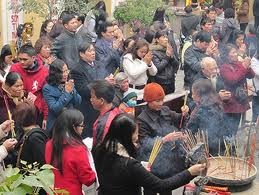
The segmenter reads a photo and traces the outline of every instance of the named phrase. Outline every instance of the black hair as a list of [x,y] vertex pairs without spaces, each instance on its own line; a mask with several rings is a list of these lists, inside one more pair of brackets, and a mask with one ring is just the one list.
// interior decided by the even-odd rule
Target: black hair
[[211,12],[216,12],[216,8],[213,6],[212,6],[210,7],[206,10],[207,15],[208,14]]
[[63,11],[62,11],[59,17],[59,20],[63,20],[63,19],[65,16],[66,15],[70,14],[69,13],[69,11],[65,10]]
[[49,74],[46,80],[48,84],[54,86],[59,86],[57,85],[61,84],[63,72],[63,67],[65,64],[65,62],[59,59],[56,59],[50,64],[49,69]]
[[95,94],[98,99],[102,98],[108,103],[112,103],[113,100],[115,95],[115,91],[113,86],[111,84],[104,80],[97,80],[93,82],[89,85],[89,88],[94,91]]
[[231,18],[235,18],[235,10],[231,8],[228,8],[224,11],[224,15],[225,19]]
[[85,51],[89,49],[92,44],[87,41],[84,41],[80,43],[78,47],[78,48],[79,54],[80,52],[85,53]]
[[84,24],[85,18],[85,16],[83,15],[79,15],[77,19],[79,22],[80,20],[82,24]]
[[199,31],[198,34],[197,32],[193,38],[194,43],[195,42],[198,41],[203,42],[207,42],[207,43],[211,42],[211,34],[202,30],[203,31]]
[[132,55],[133,60],[138,59],[139,59],[139,55],[138,57],[137,52],[140,48],[144,47],[147,47],[149,51],[149,45],[147,41],[143,39],[140,39],[136,41],[133,46],[130,52]]
[[19,73],[15,72],[9,72],[6,76],[5,83],[8,87],[12,87],[17,81],[17,80],[21,79],[22,81],[22,79]]
[[232,49],[237,49],[237,47],[233,44],[227,43],[229,44],[227,44],[223,47],[221,48],[220,52],[220,56],[222,60],[222,62],[226,63],[230,63],[229,58],[229,54]]
[[62,20],[62,24],[64,25],[69,23],[74,17],[75,19],[75,15],[73,14],[65,14]]
[[144,39],[149,43],[152,43],[155,36],[155,32],[152,30],[147,30],[145,34],[145,35]]
[[47,34],[46,30],[45,29],[50,22],[54,22],[50,19],[46,20],[42,23],[40,31],[40,37],[46,36]]
[[81,135],[78,134],[74,129],[84,121],[84,117],[82,113],[79,111],[75,109],[66,109],[60,114],[56,120],[52,129],[52,143],[53,141],[52,148],[51,160],[50,164],[57,168],[60,172],[62,175],[63,173],[63,165],[62,161],[63,153],[64,148],[68,146],[73,146],[80,145],[84,146],[84,144],[82,141]]
[[215,4],[214,7],[220,9],[224,9],[224,7],[223,3],[219,2]]
[[91,9],[100,10],[100,9],[103,10],[105,13],[106,11],[106,5],[104,1],[100,1]]
[[97,34],[100,39],[102,37],[102,33],[105,33],[106,32],[108,27],[113,27],[113,24],[111,22],[105,21],[100,20],[98,23],[98,25],[96,31]]
[[127,52],[127,50],[131,49],[129,48],[128,48],[131,41],[135,41],[134,37],[130,37],[126,39],[126,41],[125,39],[123,43],[124,51]]
[[184,10],[187,14],[192,12],[193,11],[191,6],[189,5],[185,7]]
[[163,23],[164,23],[165,15],[165,9],[161,7],[160,7],[156,9],[153,19],[153,23],[155,21],[159,21]]
[[157,39],[158,39],[163,36],[166,36],[167,38],[167,31],[163,30],[158,30],[160,31],[157,31],[154,38]]
[[19,49],[18,54],[25,53],[29,55],[31,57],[37,55],[37,53],[34,47],[29,44],[26,44],[24,45]]
[[236,45],[236,41],[240,36],[244,36],[245,39],[245,33],[242,31],[237,29],[233,31],[232,37],[230,37],[230,43],[231,43],[235,45]]
[[200,22],[200,26],[203,26],[207,24],[208,23],[213,23],[213,22],[210,18],[206,17],[203,17]]
[[137,129],[137,124],[134,118],[134,116],[126,113],[123,113],[116,116],[111,123],[109,130],[102,143],[97,145],[93,152],[97,165],[101,170],[103,166],[99,164],[105,164],[106,153],[107,154],[117,154],[118,150],[118,144],[121,144],[125,149],[131,158],[132,157],[136,157],[136,148],[132,140],[132,136],[135,132]]
[[7,44],[3,46],[1,50],[0,61],[0,70],[4,70],[5,67],[6,69],[7,64],[5,62],[5,57],[9,55],[12,55],[12,51],[11,50],[10,45]]

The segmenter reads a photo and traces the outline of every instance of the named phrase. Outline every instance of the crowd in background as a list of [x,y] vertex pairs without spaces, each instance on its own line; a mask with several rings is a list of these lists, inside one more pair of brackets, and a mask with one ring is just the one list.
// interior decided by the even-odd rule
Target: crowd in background
[[[224,148],[223,138],[235,136],[240,125],[245,119],[245,112],[250,109],[249,99],[252,95],[252,121],[256,123],[259,111],[259,27],[258,11],[259,1],[255,0],[253,5],[255,20],[255,24],[248,24],[249,1],[243,0],[241,7],[237,10],[218,1],[199,12],[200,8],[196,2],[184,8],[185,14],[181,21],[180,45],[176,44],[178,39],[166,14],[164,8],[158,8],[155,12],[152,24],[144,31],[134,25],[134,35],[126,38],[118,21],[109,18],[103,1],[98,2],[85,17],[70,11],[63,11],[55,24],[52,20],[43,21],[40,36],[35,44],[19,42],[16,58],[9,44],[2,47],[0,59],[0,137],[7,137],[0,147],[0,161],[20,167],[22,160],[32,163],[36,161],[42,165],[46,163],[54,165],[55,187],[68,190],[71,195],[82,194],[82,184],[89,186],[96,182],[100,184],[98,194],[140,194],[140,186],[144,187],[144,195],[156,194],[167,195],[173,190],[189,182],[205,168],[205,164],[185,165],[186,152],[182,146],[185,139],[182,129],[188,128],[194,133],[203,130],[208,131],[209,149],[211,155],[217,155],[219,144]],[[175,77],[180,68],[184,73],[184,86],[177,90],[189,90],[187,105],[183,105],[179,114],[163,104],[165,96],[176,91]],[[139,161],[148,161],[152,148],[157,137],[163,138],[163,146],[151,170],[147,170]],[[92,152],[83,144],[83,139],[88,137],[93,138]],[[14,127],[17,139],[9,138]]]

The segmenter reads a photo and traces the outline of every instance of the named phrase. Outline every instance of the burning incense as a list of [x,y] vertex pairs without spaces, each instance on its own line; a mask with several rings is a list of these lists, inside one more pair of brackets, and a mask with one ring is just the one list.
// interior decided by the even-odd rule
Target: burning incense
[[151,153],[149,158],[148,165],[149,163],[149,167],[151,167],[155,160],[158,154],[162,147],[163,141],[161,137],[157,137],[155,140]]
[[[185,107],[187,103],[188,91],[187,92],[186,90],[184,99],[184,103],[183,107]],[[182,112],[182,114],[181,119],[179,127],[181,130],[183,121],[184,116]]]
[[[7,99],[5,95],[3,95],[6,108],[7,109],[8,117],[9,120],[12,120],[12,115],[10,111],[9,106]],[[12,138],[15,138],[16,136],[13,126],[11,124],[11,130]]]
[[115,77],[120,71],[120,67],[118,67],[115,71],[113,75]]

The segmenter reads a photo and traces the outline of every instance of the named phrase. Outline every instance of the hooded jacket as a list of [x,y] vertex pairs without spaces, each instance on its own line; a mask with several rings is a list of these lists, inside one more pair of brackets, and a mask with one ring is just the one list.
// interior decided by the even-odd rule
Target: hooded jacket
[[219,37],[222,43],[224,44],[229,43],[230,40],[231,42],[231,36],[232,32],[236,29],[240,29],[239,25],[237,20],[233,18],[228,18],[223,20],[222,27],[220,33],[220,37]]

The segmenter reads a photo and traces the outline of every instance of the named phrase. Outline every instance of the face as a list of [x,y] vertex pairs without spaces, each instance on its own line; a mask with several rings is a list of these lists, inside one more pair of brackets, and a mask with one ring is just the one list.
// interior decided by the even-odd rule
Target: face
[[32,56],[30,56],[26,53],[19,53],[18,56],[18,60],[21,64],[22,68],[26,69],[27,68],[31,66],[34,62],[35,58],[35,56],[30,57]]
[[161,100],[157,100],[150,102],[148,102],[148,106],[151,110],[160,111],[162,107],[164,102],[163,99],[159,99]]
[[168,40],[167,36],[163,35],[165,36],[161,36],[160,38],[156,39],[157,43],[163,47],[167,47],[168,41]]
[[9,90],[8,90],[11,95],[15,97],[20,97],[23,92],[24,87],[23,82],[21,79],[18,79],[15,83],[15,84],[10,87]]
[[94,90],[91,90],[91,96],[90,100],[92,105],[94,109],[99,110],[100,110],[100,109],[102,106],[104,101],[103,98],[100,98],[96,97],[95,92]]
[[49,58],[51,54],[51,49],[50,45],[43,45],[40,51],[40,55],[44,58]]
[[77,134],[81,135],[85,126],[83,123],[83,121],[81,124],[74,126],[74,129]]
[[195,44],[198,48],[204,52],[206,52],[207,48],[208,48],[210,43],[206,42],[197,41]]
[[54,24],[51,20],[47,25],[45,29],[44,29],[48,34],[50,32]]
[[119,34],[120,29],[119,29],[118,25],[114,25],[113,27],[114,33],[114,37],[117,37]]
[[76,18],[71,19],[68,23],[68,24],[63,25],[65,26],[64,27],[69,31],[72,32],[76,32],[78,26],[78,22]]
[[137,56],[142,59],[144,58],[144,57],[148,52],[148,47],[146,46],[142,47],[141,48],[137,50]]
[[65,83],[68,79],[69,72],[70,72],[66,64],[64,64],[62,70],[62,83]]
[[132,135],[132,141],[133,143],[137,143],[138,139],[138,130],[139,132],[138,128],[138,126],[135,131]]
[[237,62],[238,60],[238,54],[236,49],[234,48],[232,48],[229,53],[228,58],[229,56],[229,61],[232,62]]
[[5,63],[9,65],[13,64],[12,58],[13,59],[12,55],[8,55],[4,57],[6,58],[4,59]]
[[95,59],[95,49],[92,44],[84,53],[80,52],[80,55],[83,60],[89,63],[92,63]]
[[109,41],[112,41],[114,37],[114,27],[113,26],[109,26],[108,28],[107,26],[106,32],[102,32],[102,34],[103,38]]
[[243,43],[244,45],[244,35],[239,35],[238,38],[237,37],[235,44],[236,42],[236,45],[238,48],[242,46]]
[[216,20],[217,15],[216,11],[210,11],[207,15],[207,17],[214,21],[215,20]]
[[130,80],[126,79],[122,81],[120,85],[120,89],[124,92],[128,91],[129,87],[129,81]]
[[212,31],[212,27],[213,27],[212,23],[209,22],[207,23],[203,26],[202,27],[203,30],[207,32],[211,32]]
[[218,68],[216,63],[212,62],[207,62],[206,65],[202,70],[203,74],[209,78],[214,77],[218,74]]
[[216,12],[218,16],[222,14],[224,10],[222,9],[216,8]]

